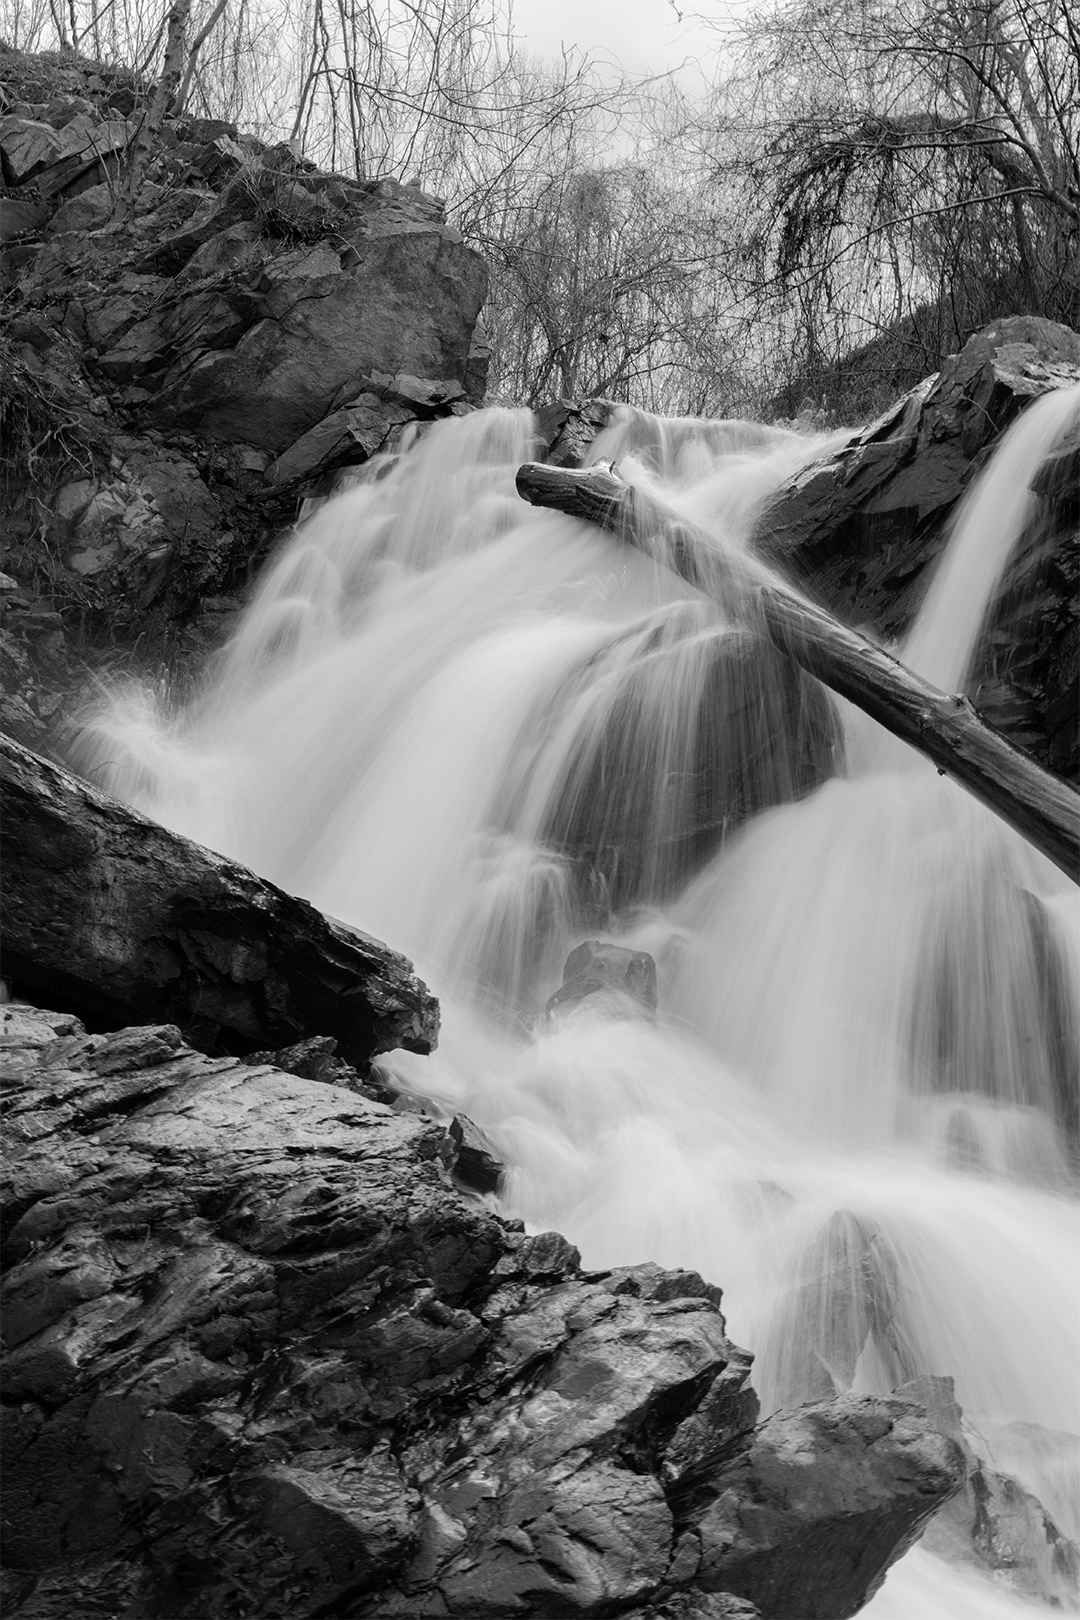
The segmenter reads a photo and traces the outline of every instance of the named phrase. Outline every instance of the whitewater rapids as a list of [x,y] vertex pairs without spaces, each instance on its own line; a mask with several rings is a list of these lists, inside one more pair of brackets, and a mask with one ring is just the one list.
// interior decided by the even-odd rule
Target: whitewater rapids
[[[233,638],[182,705],[144,686],[118,688],[87,722],[84,748],[100,779],[138,808],[409,953],[442,1002],[444,1035],[431,1059],[390,1056],[397,1082],[482,1126],[510,1166],[503,1204],[533,1227],[566,1232],[591,1268],[649,1260],[694,1268],[723,1286],[730,1335],[756,1353],[754,1382],[766,1409],[847,1390],[885,1392],[921,1372],[952,1375],[967,1417],[1074,1538],[1080,1530],[1076,1479],[1017,1440],[1028,1424],[1060,1436],[1078,1434],[1078,1213],[1071,1171],[1080,939],[1075,887],[1019,837],[904,746],[768,655],[738,621],[644,558],[576,521],[527,508],[513,493],[514,468],[534,454],[529,413],[493,410],[437,425],[404,455],[318,507],[270,564]],[[1003,444],[960,520],[902,656],[935,683],[961,690],[988,607],[1030,506],[1026,478],[1078,405],[1076,389],[1039,401]],[[820,440],[746,424],[661,423],[626,410],[595,448],[741,554],[763,497],[824,447]],[[661,1010],[655,1023],[588,1006],[555,1024],[542,1013],[571,947],[592,936],[648,949],[658,962]],[[983,1575],[914,1549],[866,1610],[878,1620],[959,1620],[1046,1612]]]

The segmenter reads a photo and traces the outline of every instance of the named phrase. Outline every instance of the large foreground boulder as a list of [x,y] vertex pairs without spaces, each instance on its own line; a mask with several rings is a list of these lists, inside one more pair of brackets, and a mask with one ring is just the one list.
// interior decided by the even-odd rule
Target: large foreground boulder
[[365,1068],[374,1054],[400,1047],[426,1054],[438,1038],[438,1005],[406,959],[380,942],[321,913],[235,863],[178,836],[6,737],[0,737],[0,783],[4,820],[3,972],[20,985],[48,989],[95,1018],[137,1017],[174,1022],[209,1051],[245,1051],[286,1045],[313,1034],[334,1037],[346,1061]]
[[913,1402],[850,1397],[771,1419],[758,1430],[747,1355],[727,1340],[715,1290],[695,1274],[648,1265],[589,1275],[557,1234],[531,1235],[456,1191],[445,1167],[454,1145],[443,1124],[280,1069],[194,1053],[168,1025],[88,1036],[74,1019],[12,1003],[3,1013],[9,1170],[3,1200],[8,1611],[31,1620],[120,1611],[130,1620],[297,1619],[330,1613],[365,1620],[633,1615],[654,1620],[851,1615],[963,1474],[962,1451]]

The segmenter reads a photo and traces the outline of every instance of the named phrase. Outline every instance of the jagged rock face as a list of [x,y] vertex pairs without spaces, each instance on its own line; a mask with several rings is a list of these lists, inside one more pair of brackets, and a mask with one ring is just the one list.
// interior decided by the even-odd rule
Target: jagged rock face
[[322,243],[274,261],[259,277],[249,319],[222,320],[220,336],[210,328],[202,308],[187,310],[182,299],[172,318],[180,334],[189,323],[200,333],[201,353],[157,328],[138,339],[135,363],[141,376],[148,374],[141,345],[150,344],[150,362],[165,363],[178,348],[182,358],[166,371],[151,413],[156,420],[227,440],[243,439],[282,452],[323,419],[340,395],[347,402],[373,392],[373,377],[386,376],[382,388],[391,395],[395,373],[430,380],[429,390],[462,399],[471,336],[486,290],[486,274],[478,256],[438,219],[413,220],[398,206],[392,224],[384,218],[390,208],[372,208],[373,218],[353,227],[347,247]]
[[[964,1474],[960,1449],[911,1402],[852,1397],[771,1419],[758,1430],[747,1356],[727,1340],[715,1290],[694,1274],[647,1265],[589,1276],[557,1234],[531,1236],[456,1191],[445,1169],[454,1145],[443,1124],[277,1068],[195,1054],[168,1025],[88,1037],[74,1019],[13,1004],[3,1011],[9,1171],[4,1194],[8,1611],[36,1620],[120,1607],[130,1620],[225,1620],[240,1599],[248,1616],[481,1617],[630,1614],[641,1620],[848,1614]],[[804,1606],[809,1547],[815,1608]]]
[[[167,120],[132,218],[120,218],[107,184],[93,184],[105,153],[125,154],[135,136],[137,119],[116,119],[98,87],[98,98],[58,128],[71,103],[19,103],[0,123],[0,155],[7,189],[60,205],[36,226],[25,221],[5,266],[25,318],[34,310],[86,340],[86,370],[105,388],[121,384],[119,403],[144,408],[145,419],[197,430],[202,436],[284,450],[336,406],[372,388],[378,398],[394,399],[394,378],[411,378],[414,415],[475,393],[481,380],[469,368],[471,340],[487,285],[483,262],[446,223],[442,202],[392,180],[362,181],[322,174],[284,149],[241,137],[233,126],[180,118]],[[6,66],[17,82],[33,69],[10,53]]]
[[[118,218],[119,183],[152,88],[128,72],[69,57],[29,58],[0,47],[3,237],[0,266],[7,316],[0,365],[5,402],[2,489],[4,560],[19,617],[3,645],[3,722],[31,746],[42,744],[85,673],[136,641],[147,664],[182,665],[218,644],[240,604],[250,573],[307,492],[326,493],[343,470],[398,449],[405,429],[474,407],[486,387],[486,346],[473,334],[487,285],[483,261],[446,222],[444,205],[415,186],[322,174],[284,147],[270,148],[220,120],[166,118],[129,218]],[[59,613],[59,640],[45,641],[34,616]]]
[[[1020,317],[1000,321],[971,339],[961,353],[827,459],[804,471],[780,489],[760,517],[754,537],[758,549],[847,623],[867,626],[890,639],[902,635],[926,592],[930,566],[941,553],[956,504],[987,461],[999,436],[1033,399],[1055,387],[1080,382],[1080,335],[1044,319]],[[1074,777],[1080,767],[1080,750],[1075,723],[1080,655],[1077,458],[1080,453],[1080,421],[1040,485],[1030,532],[1020,540],[978,655],[978,669],[967,693],[985,718],[1059,774]]]

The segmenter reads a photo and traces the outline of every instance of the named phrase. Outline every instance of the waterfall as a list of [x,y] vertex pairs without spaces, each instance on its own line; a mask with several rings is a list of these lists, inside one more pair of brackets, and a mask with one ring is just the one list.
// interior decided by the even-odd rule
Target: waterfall
[[[116,692],[87,725],[86,749],[110,787],[148,813],[408,952],[443,1002],[444,1038],[433,1057],[390,1056],[397,1083],[477,1120],[510,1166],[504,1203],[536,1229],[558,1227],[595,1267],[646,1260],[695,1268],[724,1286],[730,1334],[756,1353],[755,1382],[767,1409],[849,1389],[884,1392],[921,1372],[952,1374],[964,1411],[1075,1537],[1078,1494],[1031,1436],[1077,1434],[1078,1326],[1075,1196],[1078,934],[1075,888],[990,812],[770,651],[745,627],[646,558],[572,519],[528,509],[514,496],[513,471],[534,453],[531,415],[495,409],[436,425],[390,469],[319,507],[269,565],[235,636],[180,707],[135,686]],[[594,448],[743,554],[760,500],[827,442],[751,424],[666,422],[625,410]],[[958,685],[1025,514],[1027,477],[1079,402],[1075,389],[1034,404],[1004,441],[953,536],[905,654],[927,677]],[[660,1014],[654,1023],[588,1005],[554,1022],[543,1013],[571,947],[597,935],[651,951],[659,967]],[[941,1620],[1042,1611],[915,1548],[867,1609],[882,1620]]]

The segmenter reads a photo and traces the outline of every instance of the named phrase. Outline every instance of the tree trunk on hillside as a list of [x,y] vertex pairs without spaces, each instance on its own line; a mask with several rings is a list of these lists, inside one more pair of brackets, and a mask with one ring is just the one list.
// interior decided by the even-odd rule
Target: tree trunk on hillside
[[525,464],[517,474],[517,491],[529,502],[593,522],[624,539],[762,632],[780,651],[931,760],[1030,841],[1075,882],[1080,870],[1080,796],[983,722],[967,697],[942,693],[861,634],[846,627],[778,581],[752,557],[726,557],[709,535],[631,488],[604,465],[577,472],[541,464]]
[[404,957],[232,862],[165,829],[8,738],[0,735],[0,789],[4,829],[3,973],[20,988],[62,999],[96,1021],[175,1023],[202,1050],[238,1053],[285,1046],[312,1034],[336,1037],[342,1058],[362,1069],[374,1054],[397,1047],[428,1053],[436,1044],[439,1006]]
[[114,214],[114,219],[125,220],[131,216],[148,166],[150,156],[162,124],[181,82],[185,59],[185,32],[193,0],[172,0],[167,18],[167,33],[162,75],[155,89],[148,109],[134,140],[126,174],[117,199]]

